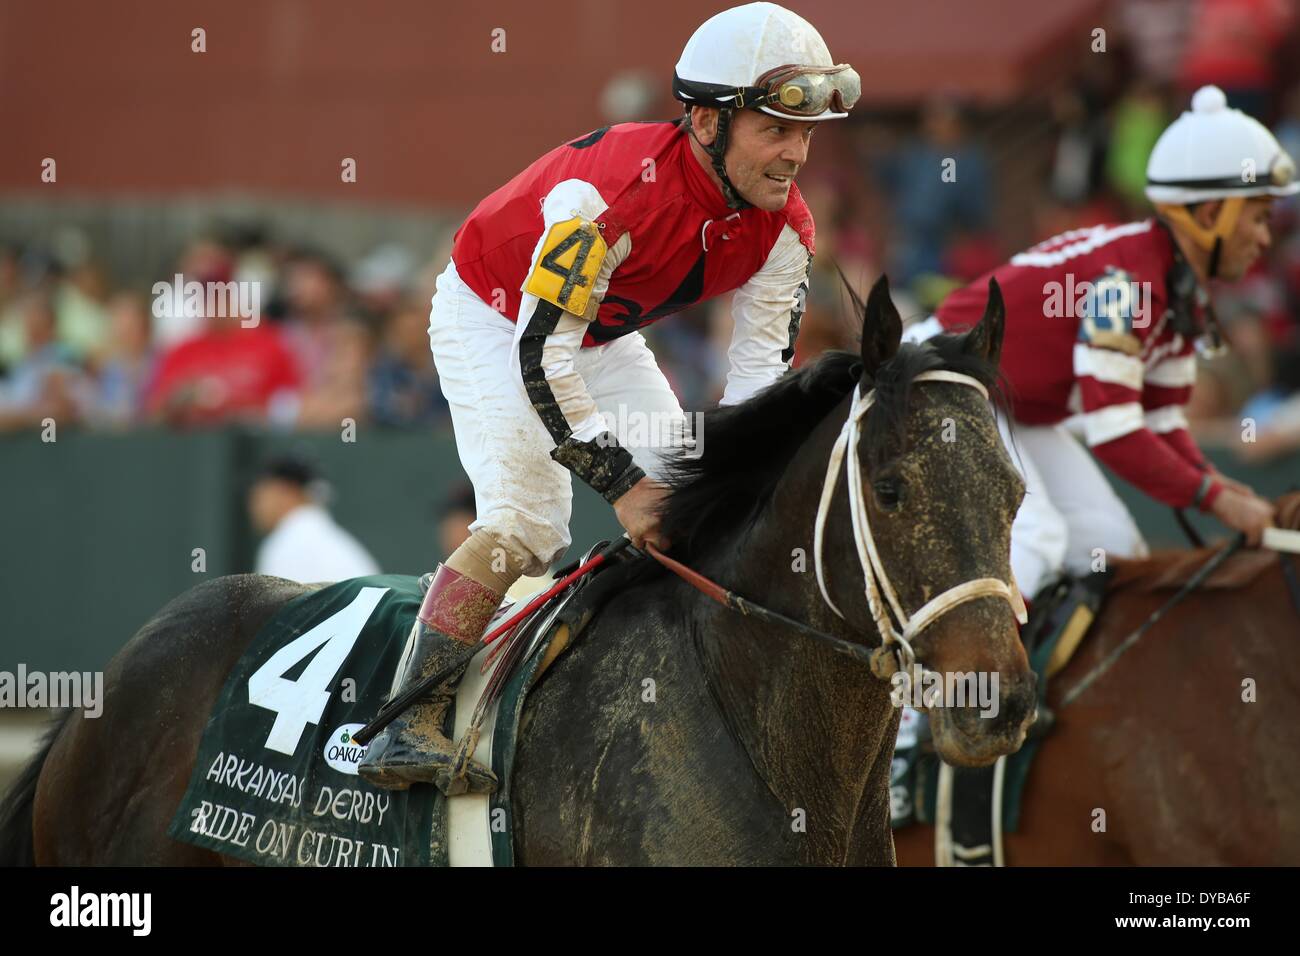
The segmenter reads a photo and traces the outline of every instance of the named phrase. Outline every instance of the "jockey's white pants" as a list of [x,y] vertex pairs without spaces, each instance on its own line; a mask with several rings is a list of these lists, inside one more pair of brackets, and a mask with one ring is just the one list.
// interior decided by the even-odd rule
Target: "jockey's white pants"
[[[1020,590],[1029,600],[1063,571],[1082,576],[1090,572],[1098,559],[1146,557],[1148,548],[1132,517],[1089,452],[1064,424],[1039,426],[1015,423],[1013,434],[1001,414],[998,423],[1003,441],[1026,485],[1026,493],[1011,530],[1011,566]],[[932,317],[908,329],[904,337],[907,341],[922,341],[943,330]]]
[[[469,531],[488,530],[521,564],[525,575],[540,575],[569,547],[572,488],[571,473],[549,456],[556,444],[530,403],[517,368],[510,363],[525,323],[516,324],[482,301],[459,277],[452,262],[437,280],[430,313],[430,344],[442,391],[449,404],[460,461],[474,488],[477,515]],[[611,432],[648,476],[662,477],[668,453],[679,446],[685,414],[640,332],[631,332],[601,346],[580,349],[574,364]]]

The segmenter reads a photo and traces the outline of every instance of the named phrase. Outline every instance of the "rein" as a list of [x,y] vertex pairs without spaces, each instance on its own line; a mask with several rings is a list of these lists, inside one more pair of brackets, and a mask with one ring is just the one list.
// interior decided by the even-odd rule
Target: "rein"
[[877,668],[876,658],[885,648],[872,649],[828,634],[781,614],[749,601],[663,553],[654,544],[647,542],[645,549],[659,563],[705,595],[731,610],[769,622],[784,625],[870,666],[874,672]]
[[[970,580],[940,593],[910,616],[904,611],[876,548],[862,487],[861,463],[856,453],[860,437],[860,423],[875,400],[875,388],[863,393],[855,389],[855,397],[830,456],[815,526],[814,553],[817,578],[822,597],[835,614],[845,619],[827,592],[822,551],[825,523],[846,452],[851,447],[856,452],[848,456],[848,486],[854,536],[863,573],[867,602],[883,643],[873,650],[825,633],[749,601],[659,551],[653,544],[647,543],[647,550],[655,560],[715,601],[732,610],[791,628],[869,665],[876,676],[887,680],[895,671],[910,669],[917,661],[910,641],[938,618],[968,601],[993,596],[1008,600],[1020,624],[1026,621],[1025,605],[1016,586],[993,577]],[[969,376],[946,370],[932,370],[917,375],[913,381],[947,381],[973,387],[988,399],[985,385]]]
[[1058,710],[1067,706],[1083,693],[1098,679],[1109,670],[1120,657],[1130,649],[1168,612],[1188,596],[1220,566],[1243,546],[1246,540],[1244,534],[1238,533],[1229,544],[1213,556],[1166,602],[1153,613],[1147,619],[1088,672],[1082,680],[1068,691],[1061,700]]

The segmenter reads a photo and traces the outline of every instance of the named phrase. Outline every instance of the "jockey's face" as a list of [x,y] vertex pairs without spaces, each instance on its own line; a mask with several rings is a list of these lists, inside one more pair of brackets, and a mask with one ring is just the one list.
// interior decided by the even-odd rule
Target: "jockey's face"
[[[776,117],[756,110],[744,109],[732,113],[725,159],[727,174],[742,197],[756,207],[768,211],[778,211],[786,204],[794,177],[807,159],[811,138],[817,123]],[[693,112],[696,136],[703,145],[710,145],[716,136],[718,110],[697,107]],[[712,168],[705,157],[705,164],[712,176]]]
[[[1241,279],[1271,244],[1270,219],[1272,197],[1250,197],[1245,201],[1234,230],[1223,242],[1215,278],[1230,282]],[[1212,225],[1219,212],[1222,202],[1204,203],[1194,211],[1197,220],[1207,227]]]

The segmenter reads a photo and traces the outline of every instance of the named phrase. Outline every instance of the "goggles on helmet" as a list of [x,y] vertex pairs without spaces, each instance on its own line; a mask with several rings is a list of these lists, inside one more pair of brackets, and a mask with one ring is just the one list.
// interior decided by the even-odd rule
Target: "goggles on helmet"
[[861,91],[860,76],[847,63],[824,68],[787,65],[773,69],[759,77],[754,86],[737,89],[732,105],[738,108],[764,107],[795,117],[814,117],[832,108],[837,112],[847,112],[859,99]]
[[1296,178],[1296,166],[1290,155],[1283,149],[1275,159],[1269,174],[1271,185],[1278,188],[1289,186]]
[[1262,186],[1283,190],[1296,180],[1296,166],[1293,160],[1285,150],[1280,150],[1272,162],[1264,182],[1258,182],[1253,178],[1247,178],[1243,175],[1228,176],[1217,179],[1189,180],[1166,180],[1147,178],[1148,185],[1181,187],[1185,189],[1216,190],[1256,190]]

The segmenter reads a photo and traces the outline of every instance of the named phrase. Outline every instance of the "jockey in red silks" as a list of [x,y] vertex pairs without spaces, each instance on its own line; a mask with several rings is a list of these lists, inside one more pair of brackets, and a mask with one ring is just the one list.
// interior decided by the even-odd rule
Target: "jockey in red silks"
[[[1026,492],[1013,524],[1010,557],[1014,577],[1025,594],[1034,596],[1024,637],[1032,648],[1043,648],[1048,678],[1063,665],[1093,619],[1105,588],[1107,557],[1145,557],[1147,547],[1130,513],[1110,486],[1095,459],[1154,499],[1176,508],[1198,507],[1257,542],[1273,517],[1273,504],[1213,469],[1189,433],[1184,411],[1195,380],[1197,348],[1213,353],[1222,343],[1207,291],[1208,280],[1238,281],[1270,244],[1269,216],[1273,198],[1300,192],[1293,162],[1264,125],[1228,106],[1223,91],[1208,85],[1158,139],[1148,163],[1146,195],[1155,206],[1155,218],[1074,230],[1040,243],[945,299],[935,315],[905,331],[911,342],[976,325],[985,309],[989,277],[996,277],[1007,305],[1001,364],[1012,405],[1012,423],[998,417],[1005,445],[1025,481]],[[924,715],[904,707],[891,778],[891,809],[898,823],[910,820],[909,755],[926,733]],[[988,792],[984,776],[957,777],[954,801],[973,791]],[[1038,717],[1045,727],[1053,718],[1041,700]],[[1082,445],[1065,423],[1081,426]]]
[[[1206,460],[1189,433],[1184,412],[1195,379],[1197,346],[1214,351],[1222,344],[1206,288],[1209,279],[1238,281],[1270,244],[1269,216],[1273,198],[1297,193],[1294,163],[1265,126],[1228,104],[1217,86],[1197,90],[1191,108],[1164,130],[1149,159],[1146,194],[1155,206],[1155,218],[1074,230],[1040,243],[945,300],[935,315],[906,333],[913,340],[975,324],[983,312],[989,277],[997,278],[1008,308],[1001,366],[1012,400],[1014,444],[1003,422],[1004,439],[1026,482],[1026,495],[1013,525],[1011,564],[1024,593],[1035,596],[1064,571],[1084,579],[1105,566],[1105,557],[1144,557],[1147,547],[1130,514],[1109,485],[1096,460],[1156,500],[1176,508],[1198,507],[1256,543],[1274,515],[1272,505],[1241,483],[1222,475]],[[1083,445],[1064,424],[1069,417],[1082,428]]]
[[811,24],[773,3],[752,3],[716,14],[691,36],[676,67],[673,93],[686,107],[678,121],[621,124],[597,130],[550,151],[479,204],[456,234],[451,261],[438,280],[430,317],[431,349],[453,420],[459,458],[474,486],[478,513],[468,540],[437,567],[393,688],[399,693],[423,677],[451,669],[454,676],[371,741],[359,775],[379,786],[399,789],[431,781],[449,794],[492,791],[497,781],[478,763],[452,768],[455,747],[440,730],[451,695],[505,591],[523,574],[542,574],[570,545],[571,474],[609,500],[634,544],[667,545],[658,531],[656,510],[665,489],[660,481],[669,453],[687,442],[684,413],[638,329],[700,301],[733,291],[734,326],[723,404],[739,403],[786,373],[792,360],[814,248],[814,222],[792,179],[807,159],[811,134],[819,121],[845,117],[861,92],[857,72],[835,61]]

